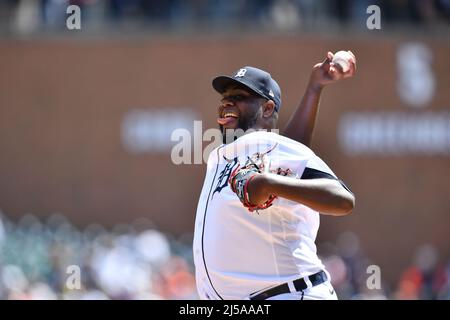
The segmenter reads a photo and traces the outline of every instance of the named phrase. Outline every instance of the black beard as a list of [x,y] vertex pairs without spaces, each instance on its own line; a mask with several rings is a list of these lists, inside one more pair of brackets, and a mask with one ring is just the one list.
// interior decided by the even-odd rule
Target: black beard
[[249,129],[254,127],[257,121],[257,117],[258,115],[256,112],[253,117],[243,117],[242,115],[239,117],[238,126],[236,129],[226,129],[225,131],[222,125],[220,125],[220,129],[222,133],[223,143],[223,144],[227,144],[232,142],[234,141],[241,136]]

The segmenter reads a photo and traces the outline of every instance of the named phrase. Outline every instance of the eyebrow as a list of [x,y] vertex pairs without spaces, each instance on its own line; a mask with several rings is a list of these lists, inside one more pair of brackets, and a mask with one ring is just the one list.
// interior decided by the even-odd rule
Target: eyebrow
[[238,94],[241,95],[246,95],[250,96],[252,94],[242,89],[238,88],[234,88],[222,93],[223,96],[234,95]]

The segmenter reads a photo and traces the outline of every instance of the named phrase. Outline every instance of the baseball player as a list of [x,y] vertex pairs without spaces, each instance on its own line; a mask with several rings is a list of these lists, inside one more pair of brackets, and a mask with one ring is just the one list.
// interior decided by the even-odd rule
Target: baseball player
[[[319,226],[319,214],[336,215],[345,215],[351,212],[354,206],[354,196],[346,186],[318,156],[304,144],[269,130],[276,128],[281,104],[281,89],[268,72],[252,67],[242,67],[232,77],[220,76],[214,79],[212,85],[222,96],[218,111],[219,115],[218,121],[224,136],[224,144],[212,151],[208,159],[206,175],[197,210],[193,248],[198,293],[201,299],[297,300],[310,299],[338,299],[330,282],[330,277],[316,253],[315,240]],[[345,74],[334,68],[331,62],[332,54],[328,53],[327,59],[314,67],[309,87],[299,107],[294,113],[285,132],[291,137],[309,144],[311,139],[320,96],[320,91],[326,84],[354,75],[355,65]],[[300,130],[295,129],[295,122],[306,127]],[[240,135],[233,134],[238,130],[245,133]]]

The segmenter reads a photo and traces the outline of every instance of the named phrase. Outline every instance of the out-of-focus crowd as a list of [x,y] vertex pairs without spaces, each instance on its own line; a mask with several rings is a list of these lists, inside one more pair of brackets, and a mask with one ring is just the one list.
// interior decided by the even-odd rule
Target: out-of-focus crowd
[[109,231],[99,225],[93,224],[81,230],[73,225],[63,215],[54,215],[42,222],[32,215],[26,215],[15,223],[0,214],[0,299],[86,299],[90,300],[105,299],[197,299],[193,271],[191,239],[175,239],[151,227],[151,223],[146,220],[139,220],[130,225],[119,225]]
[[434,25],[441,26],[450,22],[450,0],[407,0],[403,1],[391,0],[162,0],[0,0],[0,26],[14,34],[42,32],[48,30],[63,31],[68,15],[66,11],[69,5],[77,5],[81,8],[83,25],[83,30],[100,28],[109,31],[119,28],[129,31],[146,30],[150,27],[160,30],[181,32],[192,29],[203,30],[207,26],[209,31],[216,29],[223,31],[249,30],[292,31],[311,30],[315,31],[324,30],[330,31],[339,26],[357,26],[364,30],[368,16],[367,9],[370,5],[378,5],[381,11],[383,23],[413,27]]
[[[111,231],[95,223],[82,229],[72,224],[62,215],[53,215],[44,220],[28,214],[17,221],[11,221],[7,216],[0,213],[0,299],[83,299],[87,300],[108,299],[168,299],[172,300],[189,299],[198,299],[195,284],[191,245],[193,236],[185,235],[177,238],[156,229],[149,220],[141,219],[127,225],[117,225]],[[418,248],[411,265],[405,269],[395,286],[391,287],[381,280],[368,278],[378,271],[369,267],[375,264],[366,257],[355,234],[350,232],[344,232],[332,243],[327,242],[319,245],[322,260],[332,277],[332,282],[340,299],[450,299],[450,261],[445,265],[440,263],[436,249],[431,245],[425,245]]]
[[416,249],[409,265],[401,273],[398,279],[389,283],[384,278],[385,271],[365,254],[357,235],[352,232],[342,232],[333,243],[327,242],[319,245],[319,252],[323,262],[332,277],[332,283],[338,294],[339,299],[347,299],[368,300],[372,299],[421,300],[433,300],[450,299],[450,259],[440,257],[437,248],[431,244],[423,244]]

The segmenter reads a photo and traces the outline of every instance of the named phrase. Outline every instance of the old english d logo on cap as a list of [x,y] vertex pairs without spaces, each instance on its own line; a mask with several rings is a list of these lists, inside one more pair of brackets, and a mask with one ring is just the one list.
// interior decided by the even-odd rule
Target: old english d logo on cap
[[237,77],[244,77],[246,72],[247,72],[247,69],[243,68],[241,68],[235,75],[234,77],[236,78]]

